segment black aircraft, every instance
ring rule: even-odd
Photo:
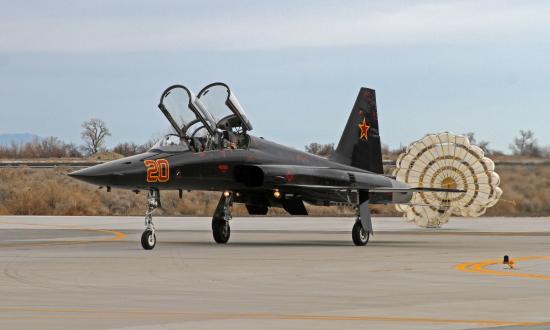
[[[68,175],[83,181],[106,187],[109,192],[112,187],[148,191],[145,221],[146,228],[140,240],[144,249],[153,249],[156,244],[155,230],[152,219],[152,212],[161,205],[160,190],[179,190],[181,198],[183,190],[202,190],[223,192],[212,219],[212,229],[214,240],[218,243],[227,243],[230,236],[231,207],[233,203],[244,203],[250,215],[266,215],[269,207],[281,207],[292,215],[308,215],[303,202],[323,206],[347,204],[356,207],[357,217],[352,230],[352,238],[355,245],[366,246],[373,231],[369,204],[407,203],[411,200],[413,192],[432,191],[445,192],[462,192],[455,189],[447,189],[412,187],[383,174],[381,147],[374,89],[361,88],[334,154],[328,159],[287,147],[249,134],[252,129],[252,125],[230,88],[225,83],[213,83],[203,88],[196,97],[186,86],[174,85],[165,90],[161,97],[159,107],[173,128],[173,133],[167,135],[145,153],[112,161],[74,172]]]

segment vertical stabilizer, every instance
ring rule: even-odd
[[[346,125],[336,150],[331,159],[337,162],[373,172],[383,174],[383,169],[382,158],[375,92],[373,89],[361,88]]]

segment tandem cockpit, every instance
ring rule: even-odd
[[[159,108],[171,125],[173,133],[167,135],[151,148],[169,152],[187,151],[198,152],[225,149],[248,149],[249,140],[247,132],[251,130],[252,126],[239,102],[228,86],[223,83],[215,83],[205,86],[196,97],[189,89],[182,85],[172,85],[164,91],[160,99]]]

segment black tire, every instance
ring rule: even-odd
[[[150,230],[145,230],[142,235],[141,238],[141,242],[143,249],[148,250],[152,250],[156,245],[156,235]]]
[[[356,246],[364,246],[368,243],[370,235],[370,233],[364,229],[360,221],[356,221],[352,229],[352,237],[353,241]]]
[[[212,231],[214,239],[217,243],[223,244],[227,243],[230,237],[230,227],[229,222],[225,220],[222,218],[213,218],[212,221]]]

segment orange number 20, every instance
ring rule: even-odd
[[[144,164],[147,168],[146,181],[151,183],[158,182],[165,182],[169,181],[170,174],[169,171],[169,162],[165,159],[158,159],[156,160],[144,160]]]

